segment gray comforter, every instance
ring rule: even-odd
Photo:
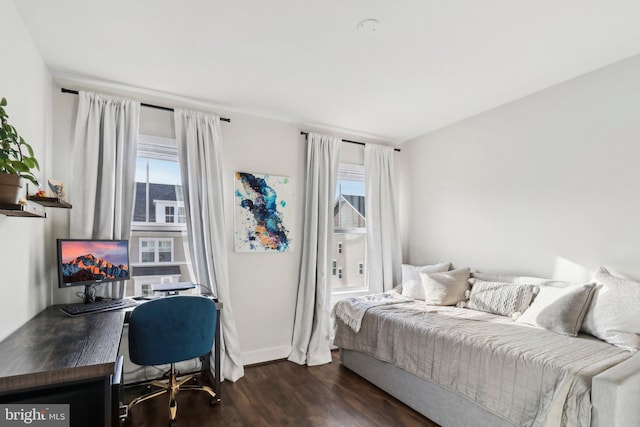
[[[590,393],[592,377],[630,357],[630,353],[589,336],[570,337],[517,323],[508,318],[468,309],[453,307],[428,306],[421,302],[415,302],[373,307],[366,312],[359,333],[355,332],[340,320],[336,320],[335,344],[339,347],[362,352],[395,365],[429,381],[474,401],[491,412],[522,426],[589,426],[591,417],[591,404]]]

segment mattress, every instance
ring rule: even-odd
[[[428,306],[418,300],[414,302],[373,307],[367,310],[358,333],[339,320],[336,321],[335,344],[339,347],[364,353],[397,366],[413,374],[473,401],[490,412],[521,426],[589,426],[591,418],[590,390],[592,377],[631,357],[630,353],[589,336],[570,337],[514,322],[510,318],[457,307]]]

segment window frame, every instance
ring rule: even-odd
[[[192,263],[188,256],[188,233],[186,221],[186,210],[181,199],[181,170],[176,139],[143,134],[139,134],[136,156],[136,185],[148,184],[142,195],[147,202],[138,207],[137,221],[131,221],[130,252],[134,257],[132,264],[132,279],[125,289],[125,296],[144,295],[144,289],[150,283],[159,283],[164,280],[175,281],[192,281]],[[155,182],[163,182],[171,185],[172,179],[177,190],[174,199],[172,194],[166,197],[150,192],[149,186]],[[171,173],[172,178],[156,181],[155,174],[165,168],[164,162],[171,162],[177,165],[177,169],[171,165],[167,168]],[[164,207],[168,205],[174,206],[174,222],[170,223],[165,222]],[[145,248],[148,261],[142,262],[141,242],[153,240],[153,250]],[[179,273],[167,275],[163,273],[154,274],[153,269],[162,269],[170,267],[179,267]],[[162,247],[161,241],[173,241]],[[155,160],[165,161],[158,165]],[[147,267],[142,269],[136,273],[136,268]],[[139,258],[135,261],[135,253]],[[197,289],[192,293],[200,293]],[[160,255],[165,259],[161,260]]]
[[[335,238],[338,234],[364,234],[364,261],[357,262],[364,264],[366,261],[367,244],[366,246],[366,227],[348,227],[334,226],[332,231],[334,238],[334,248],[338,256],[344,256],[344,239]],[[364,187],[365,176],[364,165],[340,162],[338,170],[338,175],[337,186],[341,180],[356,181],[362,182]],[[349,285],[337,287],[332,286],[332,294],[337,295],[358,292],[369,292],[365,268],[363,275],[360,275],[356,263],[355,270],[357,276],[364,276],[364,284]],[[344,266],[337,265],[337,278],[341,283],[345,277],[343,270]],[[336,188],[336,202],[340,195],[339,188]],[[366,215],[364,218],[366,224]],[[334,271],[332,263],[332,272]]]
[[[164,206],[164,215],[165,223],[172,223],[176,222],[176,207],[172,205],[168,205]]]
[[[173,264],[175,257],[175,245],[174,238],[170,237],[140,237],[138,245],[139,253],[139,263],[142,265],[148,265],[152,264],[156,265],[169,264]],[[171,246],[170,255],[170,261],[160,261],[160,242],[170,242]],[[143,252],[143,243],[148,243],[153,242],[154,261],[143,261],[142,253],[148,253],[152,252],[148,250]]]
[[[162,200],[155,199],[153,200],[147,200],[147,215],[145,221],[132,221],[131,231],[157,231],[161,226],[163,230],[170,231],[178,231],[187,232],[186,215],[184,222],[180,222],[180,209],[184,207],[184,201]],[[139,134],[136,155],[136,159],[141,158],[152,160],[161,160],[179,163],[177,143],[175,138],[167,138],[143,134]],[[168,205],[177,206],[174,222],[170,223],[165,222],[164,207]],[[154,217],[152,211],[155,211],[155,222],[149,220]]]

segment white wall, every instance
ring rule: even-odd
[[[403,231],[405,235],[405,261],[417,264],[443,260],[485,271],[504,271],[551,276],[561,267],[574,263],[589,269],[604,265],[629,276],[640,278],[640,117],[640,55],[578,78],[408,142],[403,148],[406,169],[403,178]]]
[[[2,55],[0,70],[0,98],[6,97],[8,102],[7,110],[9,121],[33,148],[41,166],[41,172],[36,175],[45,183],[50,164],[51,104],[51,78],[47,68],[12,1],[0,0],[0,51]],[[51,223],[48,219],[14,218],[0,215],[0,267],[2,271],[0,307],[0,341],[40,311],[50,303],[50,283],[47,270],[51,257],[47,244],[50,237]]]
[[[223,126],[224,155],[226,163],[225,184],[228,201],[225,205],[228,232],[229,264],[231,292],[243,357],[243,363],[248,364],[285,357],[289,355],[293,326],[301,252],[305,151],[306,144],[299,127],[293,124],[241,115],[231,115],[232,123]],[[265,173],[292,177],[294,188],[295,215],[291,224],[292,238],[292,251],[285,253],[262,253],[250,254],[233,252],[233,175],[234,171]]]
[[[318,130],[290,123],[222,111],[216,111],[201,105],[200,109],[207,110],[231,119],[231,123],[222,123],[223,153],[225,160],[225,211],[229,257],[230,290],[244,364],[252,364],[285,357],[289,354],[293,327],[301,253],[304,185],[306,156],[306,142],[300,131]],[[233,174],[238,171],[290,176],[294,186],[294,213],[290,225],[292,232],[292,251],[285,253],[235,253],[233,247],[233,223],[234,183]],[[106,86],[93,82],[57,78],[53,88],[53,119],[54,173],[59,180],[68,180],[68,160],[70,144],[72,140],[78,99],[75,95],[61,93],[60,88],[95,90],[104,93],[126,96],[148,103],[173,107],[182,106],[199,109],[183,99],[162,97],[121,87]],[[141,108],[140,133],[171,138],[175,137],[173,113],[154,109]],[[69,236],[68,212],[56,217],[54,238]],[[358,146],[344,144],[345,161],[362,162],[362,149]],[[75,289],[54,289],[54,303],[73,302]],[[340,135],[344,138],[362,140],[356,136]],[[77,195],[68,194],[71,204]],[[55,282],[55,271],[51,271],[52,279]]]

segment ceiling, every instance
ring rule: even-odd
[[[217,106],[223,111],[240,112],[399,143],[620,60],[640,53],[640,3],[636,0],[390,0],[108,0],[14,0],[53,75],[73,76],[190,98]],[[376,31],[357,29],[359,21],[374,18],[381,22]]]

